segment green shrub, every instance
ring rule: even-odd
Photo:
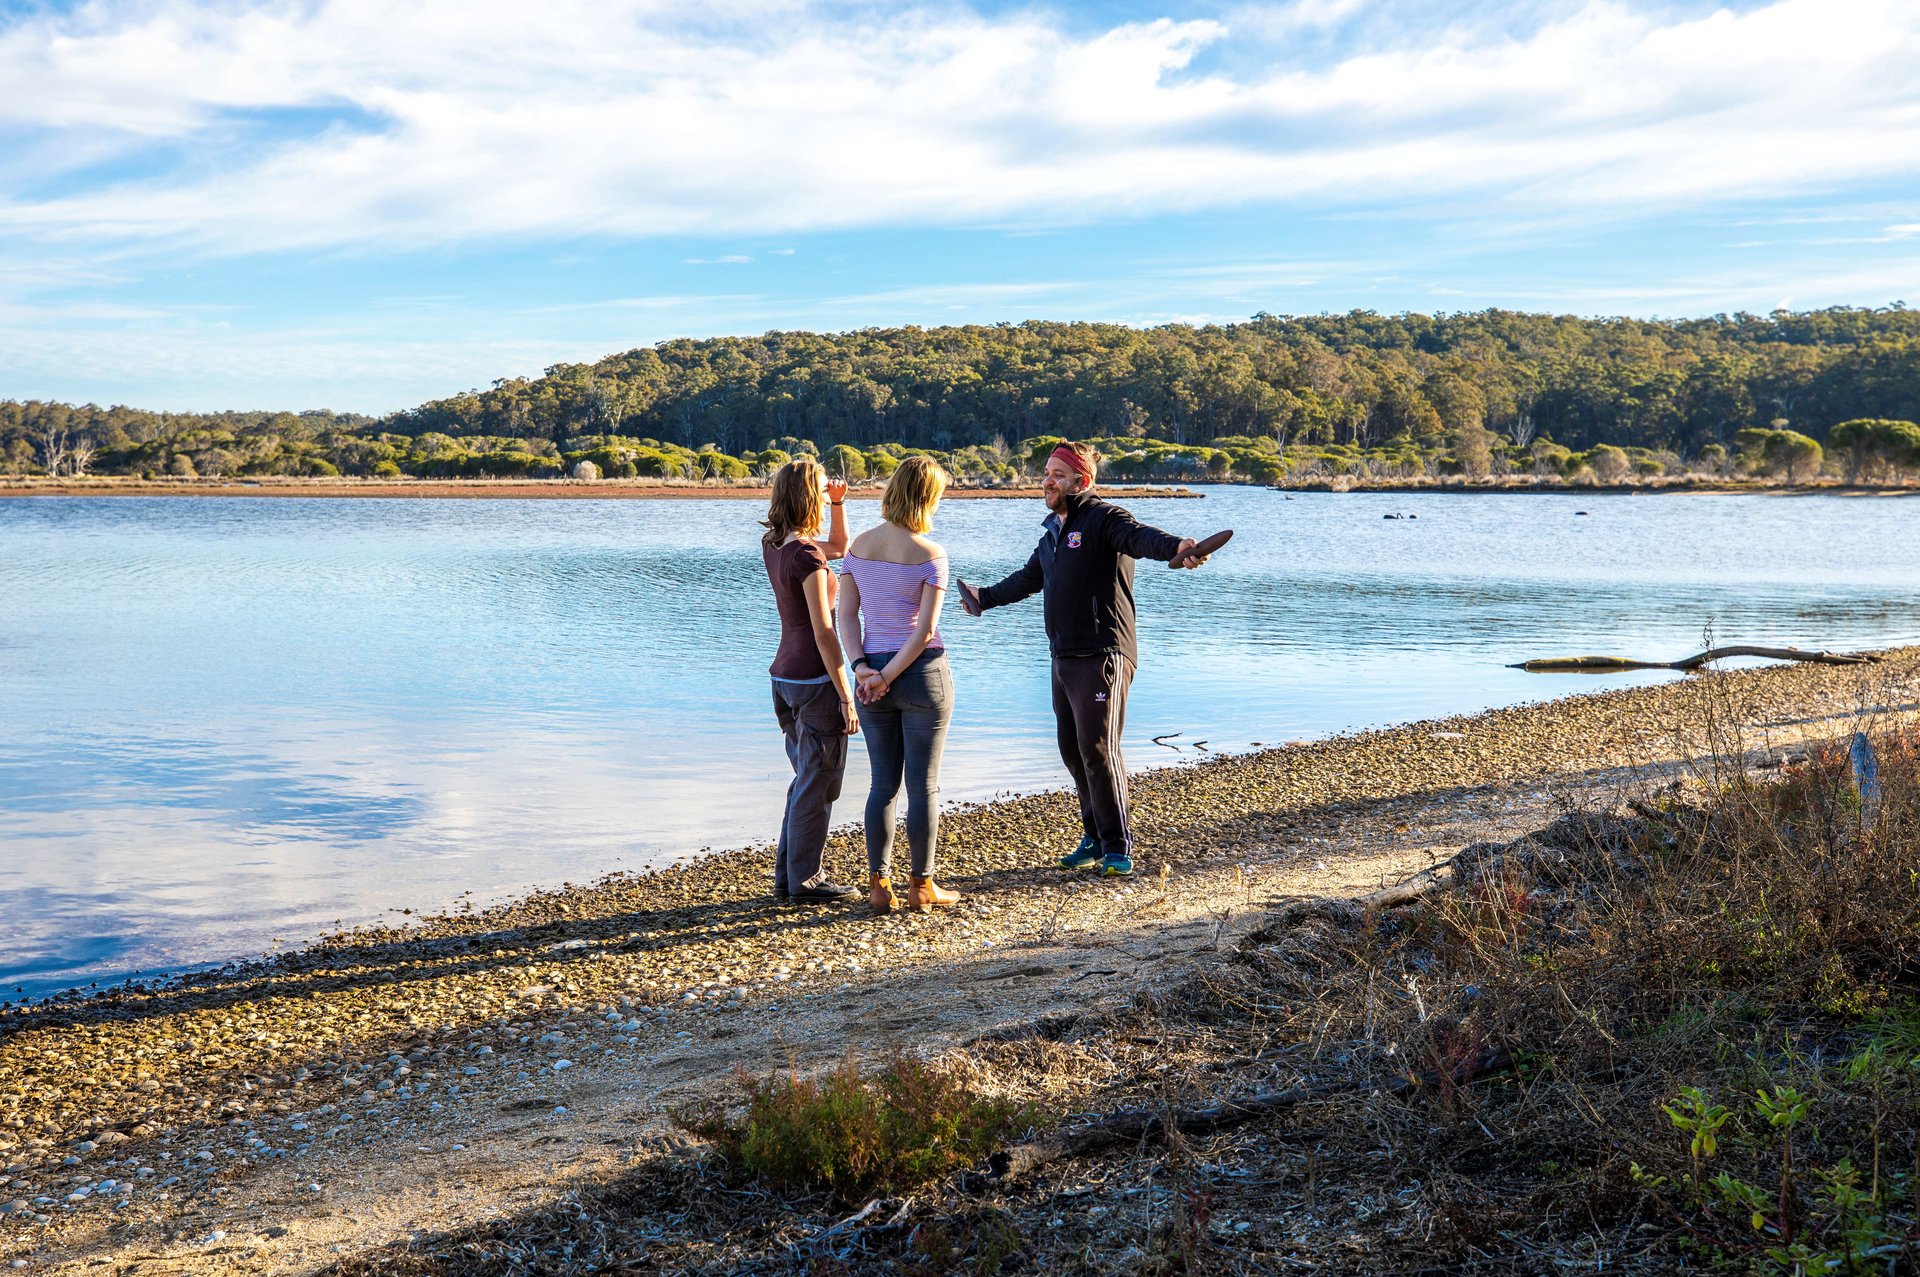
[[[978,1162],[1007,1139],[1032,1123],[1032,1113],[1021,1105],[980,1095],[966,1079],[950,1069],[900,1055],[869,1078],[851,1057],[819,1079],[772,1075],[760,1080],[743,1071],[736,1075],[745,1110],[734,1115],[715,1105],[676,1116],[678,1123],[716,1143],[739,1175],[785,1189],[825,1190],[850,1203],[879,1191],[901,1191]]]
[[[1920,467],[1920,426],[1911,421],[1883,419],[1853,419],[1836,424],[1828,434],[1827,449],[1843,458],[1849,482],[1888,477],[1903,470]]]
[[[829,449],[822,461],[828,474],[851,481],[863,480],[867,475],[866,457],[858,450],[848,445],[838,444]]]

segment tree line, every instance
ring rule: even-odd
[[[961,477],[990,483],[1020,476],[1042,440],[1094,438],[1122,477],[1274,480],[1290,474],[1591,473],[1598,479],[1686,471],[1798,474],[1829,469],[1867,480],[1920,468],[1920,449],[1903,427],[1920,418],[1920,314],[1899,305],[1675,320],[1595,319],[1494,310],[1456,314],[1256,316],[1242,324],[1152,327],[1044,322],[670,340],[584,364],[564,364],[377,418],[327,412],[175,414],[33,402],[0,403],[0,473],[545,477],[576,473],[744,480],[798,451],[817,451],[843,472],[880,473],[912,451],[939,454]]]

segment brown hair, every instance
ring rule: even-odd
[[[1064,449],[1074,454],[1085,464],[1086,474],[1083,476],[1087,485],[1093,483],[1098,472],[1100,456],[1096,449],[1089,443],[1078,441],[1062,441],[1054,451]]]
[[[882,515],[886,520],[914,533],[925,533],[930,529],[932,512],[948,485],[948,477],[938,463],[929,457],[916,455],[903,459],[888,481],[882,500]]]
[[[817,459],[802,456],[785,463],[774,475],[767,517],[762,523],[767,529],[762,541],[769,546],[779,546],[792,533],[804,538],[816,536],[821,530],[820,495],[824,472]]]

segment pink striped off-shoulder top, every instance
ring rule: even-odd
[[[890,653],[899,651],[907,643],[919,618],[922,587],[929,584],[942,591],[948,588],[948,561],[944,553],[920,564],[900,564],[868,559],[849,553],[844,556],[844,571],[850,574],[859,592],[863,651],[870,653]],[[937,627],[928,639],[927,650],[944,648]]]

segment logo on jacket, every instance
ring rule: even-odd
[[[1067,548],[1080,548],[1082,541],[1082,532],[1078,531],[1073,531],[1068,534],[1067,543]]]

